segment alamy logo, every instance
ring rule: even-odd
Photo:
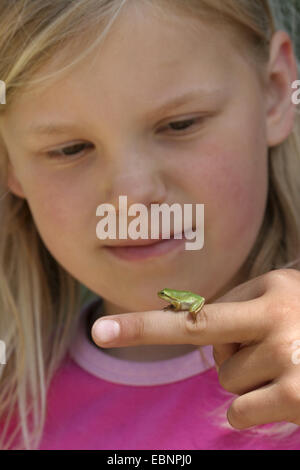
[[[161,232],[163,240],[172,238],[181,239],[194,240],[193,243],[185,243],[186,250],[199,250],[203,248],[204,244],[204,204],[183,204],[183,210],[181,204],[175,203],[170,206],[166,203],[162,204],[151,204],[151,239],[159,239],[160,233]],[[117,224],[119,229],[118,239],[124,239],[129,238],[133,240],[142,239],[148,239],[148,226],[149,208],[142,204],[134,203],[127,209],[127,196],[119,196],[118,224],[114,205],[106,203],[100,204],[97,208],[96,215],[103,217],[98,223],[96,229],[97,238],[103,240],[117,238]],[[170,235],[170,229],[171,213],[173,214],[174,220],[174,234]],[[128,217],[136,217],[128,225]],[[160,230],[160,214],[162,219],[162,229]],[[193,206],[195,206],[195,216],[193,219]]]
[[[293,104],[297,105],[300,104],[300,80],[297,80],[292,83],[292,88],[296,90],[292,95],[292,100]]]
[[[6,364],[6,345],[4,341],[2,340],[0,340],[0,364]]]
[[[291,358],[293,364],[298,365],[300,364],[300,340],[294,340],[292,344],[292,348],[294,351]]]
[[[0,104],[6,104],[6,86],[5,82],[0,80]]]

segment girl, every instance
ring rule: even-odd
[[[296,60],[290,36],[275,24],[280,5],[262,0],[48,0],[2,0],[0,7],[0,77],[6,84],[6,104],[1,107],[1,203],[0,268],[1,316],[0,337],[6,346],[6,364],[1,365],[1,448],[50,449],[300,449],[300,371],[295,353],[300,337],[299,301],[300,275],[296,269],[278,269],[289,266],[298,267],[300,236],[300,173],[299,116],[292,100],[292,83],[298,78]],[[205,203],[205,245],[201,251],[184,251],[182,242],[162,241],[155,246],[129,246],[130,240],[99,240],[95,235],[97,205],[106,202],[116,207],[119,195],[127,195],[129,205]],[[204,296],[208,303],[192,323],[187,312],[164,312],[156,293],[164,287],[192,291]],[[82,308],[84,287],[96,297]],[[112,332],[120,334],[113,342]]]

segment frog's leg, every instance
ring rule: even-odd
[[[199,312],[202,308],[205,302],[205,299],[204,298],[200,300],[194,303],[195,304],[191,307],[190,312],[194,314],[195,317],[195,314]]]
[[[163,310],[172,310],[177,311],[181,310],[180,303],[181,302],[178,302],[174,301],[173,304],[169,304],[169,305],[163,308]]]
[[[181,303],[179,302],[174,301],[175,307],[175,311],[177,311],[182,310],[181,305]]]
[[[164,312],[166,310],[173,310],[174,308],[175,307],[171,304],[168,305],[163,308]]]

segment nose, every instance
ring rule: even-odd
[[[140,203],[148,207],[153,203],[162,203],[166,198],[166,189],[163,178],[155,164],[155,161],[150,158],[144,158],[137,156],[131,158],[129,157],[113,165],[110,181],[111,181],[108,202],[117,209],[120,195],[127,196],[127,202],[128,208],[131,204]]]

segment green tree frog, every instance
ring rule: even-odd
[[[162,299],[168,301],[171,305],[166,306],[163,310],[173,309],[176,311],[183,310],[187,310],[193,314],[194,319],[196,318],[196,314],[201,310],[205,302],[205,298],[193,293],[188,291],[184,291],[174,290],[166,288],[158,292],[158,296]]]

